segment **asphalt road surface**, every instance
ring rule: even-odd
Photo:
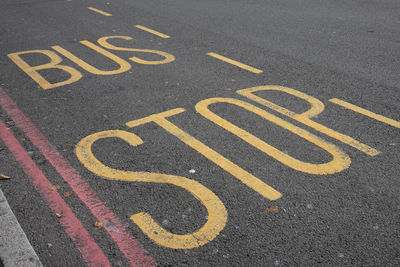
[[[274,266],[400,266],[400,2],[396,0],[263,0],[173,0],[167,1],[145,0],[2,0],[0,6],[0,173],[12,178],[0,181],[0,186],[33,247],[45,266]]]

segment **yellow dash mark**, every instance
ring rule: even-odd
[[[244,69],[253,73],[258,74],[262,73],[263,71],[252,67],[242,63],[225,57],[215,53],[214,53],[211,52],[206,54],[210,56],[226,62],[236,66],[240,68]]]
[[[171,37],[167,35],[151,29],[141,25],[136,25],[134,26],[140,29],[148,32],[158,36],[162,38],[169,38]]]
[[[106,16],[112,16],[112,14],[108,13],[92,7],[88,7],[88,9],[103,15]]]
[[[328,100],[331,102],[341,106],[345,108],[361,114],[374,119],[392,126],[398,128],[400,128],[400,122],[394,120],[378,114],[372,112],[363,108],[354,105],[339,99],[335,98]]]

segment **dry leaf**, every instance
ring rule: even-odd
[[[271,213],[279,213],[280,211],[278,207],[276,206],[271,206],[267,208],[267,211]]]
[[[70,197],[72,195],[72,191],[68,191],[64,193],[64,197]]]
[[[230,88],[226,88],[226,90],[231,91],[229,90],[233,90]]]
[[[66,146],[74,146],[74,144],[70,143],[66,143],[62,145]]]
[[[51,248],[53,245],[50,243],[47,244],[48,248]]]
[[[6,123],[9,125],[13,125],[14,123],[14,121],[7,121]]]
[[[96,229],[100,229],[103,228],[103,223],[99,221],[96,221],[95,226]]]
[[[60,186],[58,185],[52,185],[48,187],[49,190],[54,191],[60,189]]]
[[[0,180],[5,179],[3,180],[7,179],[11,179],[12,178],[8,176],[0,173]]]
[[[63,216],[59,213],[57,213],[55,214],[57,218],[61,218]]]

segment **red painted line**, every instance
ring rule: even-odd
[[[52,212],[61,214],[60,223],[75,245],[80,252],[84,260],[88,266],[111,266],[108,260],[93,239],[75,216],[69,207],[61,197],[56,190],[52,191],[48,189],[52,185],[42,172],[33,161],[24,149],[10,132],[2,121],[0,121],[0,137],[22,167],[24,171],[29,177],[37,191],[39,191],[44,198],[48,202]]]
[[[39,150],[68,184],[78,197],[88,208],[95,217],[104,224],[104,228],[117,245],[132,266],[154,266],[157,264],[135,237],[133,237],[123,225],[120,219],[116,217],[110,209],[106,207],[89,185],[80,175],[61,155],[56,149],[32,123],[20,110],[1,87],[0,89],[0,106],[6,111],[9,116]]]

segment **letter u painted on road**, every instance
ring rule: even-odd
[[[196,104],[196,109],[201,115],[228,131],[234,134],[243,140],[270,156],[289,167],[302,172],[313,174],[331,174],[339,172],[349,167],[351,162],[349,156],[337,146],[322,139],[301,128],[294,125],[249,103],[240,100],[229,98],[212,98],[203,100]],[[267,120],[295,134],[327,151],[333,158],[330,162],[319,164],[304,162],[294,158],[286,154],[270,145],[248,132],[231,123],[209,110],[208,106],[217,103],[228,103],[237,106],[254,113]]]
[[[122,73],[127,71],[131,69],[131,65],[126,61],[119,57],[96,45],[86,40],[84,40],[79,42],[88,47],[118,64],[120,68],[113,70],[100,70],[87,63],[70,52],[63,48],[59,46],[52,46],[52,48],[70,60],[78,65],[85,70],[93,74],[100,75],[112,75]]]

